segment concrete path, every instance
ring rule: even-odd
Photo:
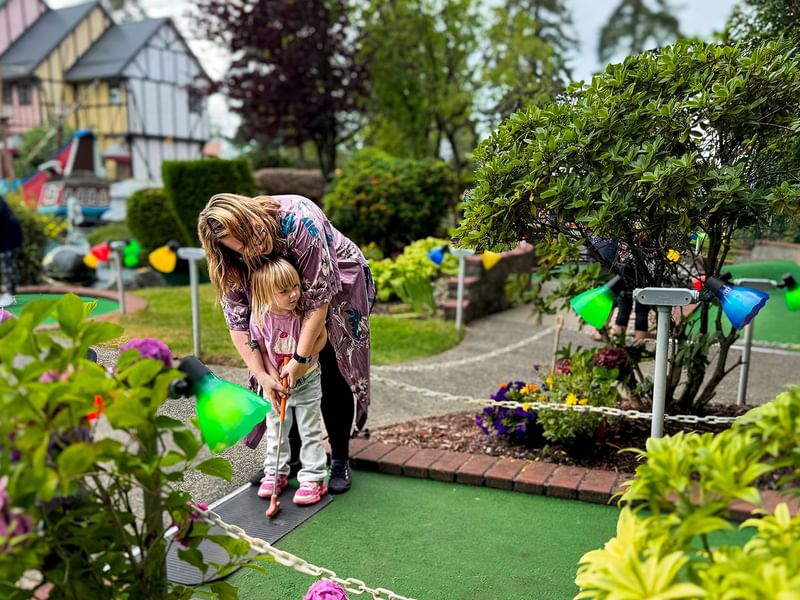
[[[548,316],[538,322],[531,316],[530,307],[521,307],[492,315],[469,324],[462,342],[457,346],[439,355],[423,360],[403,364],[403,371],[395,367],[372,367],[374,375],[431,390],[483,398],[496,391],[499,384],[511,380],[538,381],[542,378],[534,370],[534,364],[548,369],[552,356],[554,337],[554,317]],[[415,419],[472,409],[477,413],[480,407],[459,402],[434,399],[397,389],[385,382],[373,382],[372,403],[367,427],[373,429]],[[788,385],[800,383],[800,354],[769,349],[754,349],[750,374],[749,403],[756,404],[768,401]],[[198,501],[212,502],[240,486],[261,466],[264,455],[263,446],[253,451],[240,444],[222,453],[234,466],[234,480],[229,484],[197,474],[187,474],[186,487]],[[561,332],[560,346],[584,347],[598,345],[590,339],[589,328],[579,331],[577,319],[571,315],[565,315],[565,325]],[[186,421],[194,415],[194,400],[170,400],[165,407],[165,413]],[[738,380],[738,370],[730,374],[718,388],[718,401],[735,402]],[[246,381],[246,369],[211,365],[211,369],[221,378],[244,385]],[[414,366],[443,365],[437,369],[416,370]],[[739,352],[731,352],[731,364],[739,359]],[[113,361],[113,356],[101,356],[103,362]],[[512,351],[497,352],[510,346],[516,346]]]

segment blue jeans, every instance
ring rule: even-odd
[[[288,475],[290,455],[289,432],[295,420],[301,440],[300,459],[302,467],[298,474],[298,481],[322,481],[327,474],[326,455],[323,444],[320,403],[322,397],[321,378],[321,368],[318,367],[302,378],[292,390],[288,400],[280,447],[280,462],[277,473]],[[279,411],[271,410],[267,415],[267,453],[264,463],[265,472],[274,472],[278,447]]]

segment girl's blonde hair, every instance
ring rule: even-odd
[[[297,271],[288,260],[281,258],[267,260],[251,273],[250,281],[251,289],[251,314],[258,326],[262,326],[264,321],[264,315],[274,307],[277,294],[300,285],[300,279]],[[299,314],[300,302],[294,313]]]
[[[249,275],[257,269],[264,258],[264,249],[269,240],[271,247],[270,256],[281,256],[286,254],[286,240],[281,235],[279,204],[274,198],[267,196],[248,197],[230,193],[221,193],[212,196],[198,218],[198,236],[205,251],[211,281],[217,293],[218,300],[235,288],[247,289]],[[243,243],[241,254],[234,252],[223,245],[220,240],[230,236]]]

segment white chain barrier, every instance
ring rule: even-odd
[[[379,382],[391,387],[427,398],[449,401],[454,401],[492,407],[521,408],[525,410],[539,410],[543,409],[563,411],[573,410],[584,413],[589,412],[596,412],[611,416],[650,420],[652,419],[652,413],[633,410],[625,410],[613,407],[608,407],[585,405],[569,405],[561,403],[535,402],[498,401],[490,399],[485,399],[434,391],[373,374],[370,380]],[[693,424],[699,423],[716,424],[727,424],[735,421],[740,417],[732,417],[685,415],[664,415],[664,420]]]
[[[281,565],[293,568],[297,572],[315,577],[328,579],[339,584],[348,592],[358,595],[366,593],[371,595],[374,600],[414,600],[384,588],[371,588],[364,582],[355,578],[341,578],[332,570],[317,566],[293,554],[276,548],[264,540],[250,536],[240,527],[225,522],[212,510],[203,508],[196,503],[192,502],[192,508],[199,514],[206,523],[220,527],[228,536],[245,542],[257,553],[268,555]]]

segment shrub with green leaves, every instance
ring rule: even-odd
[[[197,217],[213,194],[226,192],[249,196],[257,194],[252,174],[250,164],[246,159],[229,160],[213,159],[203,159],[190,161],[163,161],[162,166],[162,176],[166,195],[172,211],[175,216],[182,243],[187,246],[200,246],[197,234]]]
[[[400,159],[375,149],[366,149],[359,152],[342,172],[334,179],[331,192],[324,197],[323,202],[326,214],[337,228],[361,246],[373,241],[386,255],[398,250],[414,240],[439,233],[443,219],[456,197],[455,175],[443,161]]]
[[[41,282],[42,262],[48,243],[52,240],[47,230],[54,222],[53,218],[38,213],[35,209],[27,206],[19,195],[9,194],[6,199],[11,209],[17,217],[22,225],[24,238],[19,256],[20,284],[36,284]]]
[[[52,586],[47,597],[76,599],[96,598],[139,599],[230,596],[231,586],[223,582],[211,583],[208,593],[167,582],[165,558],[171,544],[182,543],[178,555],[205,573],[207,569],[196,546],[208,537],[228,551],[232,562],[221,566],[221,574],[246,561],[247,544],[222,536],[209,536],[209,526],[199,521],[190,504],[191,496],[180,488],[186,473],[198,472],[231,480],[232,468],[223,457],[200,459],[202,442],[188,425],[160,413],[171,382],[184,375],[172,366],[169,350],[156,340],[134,343],[121,353],[113,373],[86,359],[89,346],[118,338],[123,330],[116,324],[86,320],[92,306],[70,293],[58,299],[39,299],[26,304],[18,319],[8,318],[0,324],[0,556],[0,597],[25,600],[38,593],[16,587],[24,572],[41,586]],[[51,315],[58,321],[59,330],[38,330],[38,326]],[[174,524],[179,529],[175,537],[165,538],[165,532]]]
[[[86,240],[91,247],[103,242],[108,242],[116,240],[126,240],[133,237],[128,227],[123,223],[112,223],[100,226],[93,229],[86,234]],[[130,213],[130,203],[128,206],[128,216]]]
[[[133,193],[127,202],[127,208],[126,225],[131,234],[139,243],[142,247],[144,252],[148,253],[172,240],[179,238],[177,219],[164,189],[140,189]]]
[[[637,451],[644,460],[622,496],[623,507],[615,536],[602,548],[583,555],[575,581],[581,590],[576,599],[666,598],[675,599],[759,599],[794,598],[800,594],[800,515],[792,517],[786,503],[781,503],[771,512],[760,509],[761,518],[750,518],[738,527],[752,536],[742,545],[725,543],[711,547],[710,536],[735,529],[731,521],[731,503],[741,500],[763,507],[765,498],[756,486],[760,477],[778,472],[778,490],[796,494],[800,475],[800,455],[797,451],[797,438],[800,427],[800,390],[794,388],[769,403],[749,411],[727,431],[717,434],[682,433],[664,438],[649,438],[645,451]]]
[[[454,275],[458,272],[458,259],[445,251],[443,263],[438,267],[428,256],[428,252],[433,249],[444,247],[448,242],[443,239],[430,237],[413,242],[405,247],[402,253],[394,259],[370,260],[370,266],[376,286],[378,301],[387,302],[393,299],[400,298],[407,303],[403,298],[407,279],[419,280],[423,278],[429,282],[433,280],[441,274]]]

